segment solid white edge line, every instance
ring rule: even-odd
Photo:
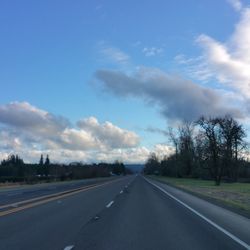
[[[108,205],[106,205],[107,208],[111,207],[114,202],[115,201],[111,201]]]
[[[63,249],[66,250],[70,250],[74,248],[74,245],[69,245],[71,246],[67,246]]]
[[[235,236],[225,229],[220,226],[203,215],[194,209],[192,208],[188,205],[172,195],[168,192],[159,186],[157,184],[153,183],[144,177],[145,180],[149,183],[157,188],[170,197],[188,209],[194,213],[198,216],[200,217],[211,225],[218,229],[218,230],[222,232],[242,246],[249,250],[250,249],[250,245],[249,245]]]

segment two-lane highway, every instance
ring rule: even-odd
[[[51,249],[55,250],[64,249],[145,249],[200,249],[248,249],[250,242],[250,224],[249,219],[237,215],[210,204],[206,204],[196,198],[151,180],[147,181],[141,176],[131,176],[118,179],[103,185],[98,186],[30,208],[0,217],[0,249]],[[210,219],[214,224],[209,223]],[[231,232],[231,236],[226,233]]]

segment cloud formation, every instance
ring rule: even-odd
[[[128,55],[124,52],[118,48],[109,46],[104,45],[106,44],[101,44],[100,52],[103,57],[104,55],[105,59],[106,59],[113,63],[120,64],[128,64],[130,60],[130,56]]]
[[[57,162],[69,162],[73,161],[94,162],[98,162],[102,161],[111,162],[115,160],[119,160],[128,163],[141,163],[145,162],[151,151],[147,147],[139,146],[140,139],[136,133],[118,127],[108,121],[101,123],[94,117],[85,118],[78,121],[74,127],[65,117],[60,117],[38,108],[26,102],[13,102],[5,105],[0,105],[0,159],[6,158],[11,153],[18,154],[28,162],[37,162],[42,154],[49,154],[52,161]],[[171,153],[171,147],[162,144],[158,144],[151,150],[161,157]]]
[[[143,53],[146,57],[150,57],[158,55],[161,55],[163,53],[163,49],[162,48],[150,47],[144,47],[142,51]]]
[[[172,120],[186,120],[188,121],[197,119],[202,115],[207,115],[209,116],[230,114],[235,117],[239,117],[242,115],[240,111],[233,107],[228,105],[227,101],[227,97],[218,91],[195,84],[191,81],[185,80],[179,77],[169,75],[157,69],[142,67],[131,76],[119,71],[109,70],[98,70],[95,75],[98,80],[102,83],[105,89],[111,92],[115,95],[125,97],[129,96],[141,98],[148,103],[152,103],[160,107],[161,112],[165,118]]]
[[[1,155],[5,155],[12,152],[19,153],[23,156],[24,155],[30,159],[38,156],[42,152],[49,152],[59,159],[63,159],[70,155],[75,161],[82,157],[84,158],[80,160],[90,160],[94,155],[116,150],[126,150],[139,146],[139,137],[136,133],[118,127],[107,121],[102,124],[94,117],[86,118],[79,121],[75,127],[66,118],[54,115],[48,112],[33,106],[26,102],[15,102],[0,106],[0,147]],[[76,160],[73,156],[77,157]]]
[[[243,8],[242,6],[242,10],[240,13],[240,21],[236,24],[234,32],[228,40],[224,42],[217,41],[217,40],[205,34],[201,34],[197,39],[198,44],[202,47],[203,51],[202,60],[202,68],[198,66],[199,70],[204,70],[199,73],[201,77],[203,72],[206,73],[207,80],[214,78],[224,87],[228,88],[235,91],[240,95],[248,100],[250,97],[250,38],[250,8]],[[231,1],[237,3],[241,3],[238,1]]]
[[[106,145],[107,145],[111,148],[127,148],[132,147],[139,144],[139,137],[133,132],[125,130],[122,129],[114,125],[110,122],[106,122],[102,124],[101,125],[95,117],[91,117],[84,119],[80,120],[77,124],[80,129],[82,129],[90,134]]]
[[[228,0],[228,1],[231,5],[236,11],[240,11],[243,7],[243,6],[240,0]]]
[[[124,162],[129,163],[144,163],[147,159],[152,151],[153,152],[160,158],[158,159],[163,159],[164,156],[168,156],[172,154],[174,151],[173,147],[163,144],[155,144],[152,150],[150,150],[146,147],[139,147],[122,150],[120,149],[115,149],[111,151],[107,152],[101,152],[96,154],[96,159],[100,161],[100,160],[104,160],[108,162],[112,161],[112,159],[117,159]]]
[[[66,128],[70,126],[70,122],[65,118],[60,116],[56,116],[43,110],[37,108],[33,106],[26,102],[13,102],[6,105],[0,105],[0,123],[5,124],[14,128],[17,128],[28,131],[32,133],[33,132],[40,136],[49,135],[53,135],[59,131],[61,131]]]
[[[223,95],[229,98],[231,104],[240,107],[241,111],[244,115],[244,122],[248,122],[247,117],[250,111],[250,41],[250,8],[243,5],[241,1],[235,0],[229,0],[230,3],[239,14],[239,20],[236,24],[233,32],[227,40],[223,41],[219,41],[212,37],[206,34],[201,34],[196,38],[196,42],[202,49],[202,54],[199,56],[194,58],[190,58],[182,54],[176,56],[175,60],[178,64],[183,66],[183,71],[192,79],[198,80],[203,84],[207,85],[211,84],[224,93]]]

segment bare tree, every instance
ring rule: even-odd
[[[147,160],[147,162],[146,162],[144,170],[145,174],[159,174],[160,172],[160,162],[157,157],[155,153],[151,153]]]
[[[179,138],[178,138],[176,133],[174,131],[172,127],[168,127],[168,137],[170,141],[173,145],[175,149],[175,155],[177,161],[178,150]]]
[[[242,125],[238,124],[238,122],[231,117],[230,116],[226,116],[223,118],[218,118],[218,122],[220,126],[221,130],[220,129],[222,139],[223,141],[223,161],[228,175],[232,180],[237,181],[238,175],[239,164],[238,163],[238,156],[240,152],[245,146],[244,137],[246,137],[246,135]]]
[[[216,185],[220,185],[220,182],[223,174],[235,181],[237,181],[239,165],[238,164],[238,158],[239,152],[243,149],[245,145],[244,138],[246,135],[242,125],[238,124],[238,122],[228,115],[224,117],[214,118],[207,118],[201,117],[197,122],[202,129],[206,139],[208,145],[207,148],[207,158],[209,161],[209,169],[216,182]]]
[[[220,185],[221,179],[223,172],[223,167],[220,160],[221,150],[221,136],[220,129],[218,121],[218,119],[214,118],[209,118],[201,117],[197,122],[197,123],[201,128],[203,131],[205,138],[207,142],[207,158],[209,169],[210,172],[215,181],[216,185]]]
[[[193,170],[194,164],[194,144],[193,135],[194,127],[192,123],[188,122],[183,122],[183,124],[179,126],[178,132],[179,132],[179,140],[180,163],[182,163],[182,171],[185,176],[191,176]]]

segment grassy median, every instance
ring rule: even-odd
[[[221,204],[233,209],[235,209],[240,212],[240,211],[244,214],[250,216],[250,183],[223,183],[222,182],[220,186],[216,186],[213,181],[195,179],[181,178],[177,178],[158,176],[150,176],[153,178],[171,185],[188,191],[194,194],[196,194],[204,198],[208,198],[212,201],[216,201]]]

